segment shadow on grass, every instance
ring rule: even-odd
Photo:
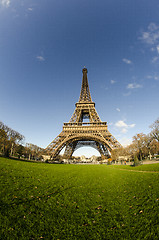
[[[140,162],[136,164],[134,162],[131,166],[130,164],[130,167],[137,167],[143,165],[143,162]]]
[[[55,165],[59,164],[63,164],[63,162],[50,162],[42,161],[38,160],[40,161],[34,160],[24,159],[20,159],[16,157],[10,157],[12,156],[8,157],[0,155],[0,158],[3,158],[13,160],[24,162],[34,163],[38,163],[45,164],[43,163],[47,164],[45,163],[50,164],[57,164]]]
[[[33,160],[25,159],[21,159],[14,157],[7,157],[0,155],[1,158],[5,158],[6,159],[19,161],[23,162],[36,163],[46,163],[44,162]]]

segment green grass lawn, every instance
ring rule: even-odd
[[[159,172],[159,163],[154,163],[156,164],[147,164],[134,167],[135,166],[125,165],[113,165],[114,168],[121,169],[129,170],[134,171],[150,171]]]
[[[0,199],[1,203],[0,222],[1,228],[0,239],[61,239],[114,239],[159,239],[159,168],[159,164],[136,167],[124,166],[90,165],[59,165],[27,162],[8,159],[0,158]],[[146,172],[137,172],[134,170],[142,170]],[[153,173],[148,171],[158,171]]]

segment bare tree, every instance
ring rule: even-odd
[[[17,144],[18,145],[24,140],[24,136],[22,135],[18,132],[12,129],[9,129],[8,134],[11,145],[11,149],[10,152],[11,156],[14,155],[15,151],[14,153]]]
[[[40,147],[31,143],[26,143],[26,152],[30,161],[31,157],[33,159],[41,157],[41,156],[43,149]]]
[[[152,130],[150,134],[151,134],[152,138],[157,140],[159,143],[159,117],[150,127]]]
[[[10,143],[8,137],[8,127],[1,122],[0,123],[0,145],[2,154],[6,155],[4,156],[9,156]]]
[[[12,155],[14,155],[14,151],[16,146],[21,143],[22,143],[23,139],[24,141],[24,136],[22,135],[18,132],[10,128],[6,125],[1,122],[0,123],[0,144],[2,151],[3,154],[7,156]]]
[[[0,150],[2,154],[5,154],[8,144],[8,140],[7,133],[2,129],[0,129]]]
[[[140,160],[142,160],[143,154],[144,156],[143,150],[145,146],[146,136],[145,134],[141,133],[137,134],[133,137],[133,142],[136,149],[136,151]]]

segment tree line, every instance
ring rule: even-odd
[[[144,159],[149,157],[150,161],[152,156],[155,154],[159,154],[159,118],[149,127],[151,128],[151,132],[149,134],[139,133],[134,136],[132,142],[129,146],[120,148],[121,149],[116,149],[112,151],[112,160],[118,160],[122,156],[128,156],[131,160],[138,159],[140,162]],[[26,143],[24,146],[24,142],[25,138],[23,135],[16,131],[10,128],[6,125],[4,123],[0,122],[0,154],[7,157],[11,156],[12,157],[18,157],[18,158],[22,157],[26,159],[40,160],[42,158],[42,154],[46,154],[43,152],[45,152],[43,148],[39,147],[38,146],[31,143]]]
[[[150,126],[151,130],[149,134],[139,133],[134,136],[133,137],[132,142],[129,146],[121,148],[122,149],[115,149],[112,153],[112,159],[115,160],[119,159],[120,156],[128,156],[129,158],[129,159],[142,161],[143,160],[149,158],[151,161],[152,156],[157,155],[159,155],[159,118]]]
[[[43,151],[44,150],[40,147],[31,143],[26,143],[24,146],[24,142],[25,138],[23,135],[16,131],[10,128],[2,122],[0,120],[0,154],[6,157],[10,157],[8,156],[20,158],[21,157],[31,160],[31,159],[35,160],[40,159]]]

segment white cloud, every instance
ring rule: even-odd
[[[143,31],[141,32],[141,36],[138,38],[142,41],[148,45],[150,45],[150,50],[153,52],[157,52],[159,55],[159,25],[157,25],[154,23],[150,23],[147,28],[147,31]],[[152,61],[154,63],[159,58],[155,57],[154,57]]]
[[[126,124],[123,120],[119,120],[119,121],[115,123],[115,126],[121,128],[126,127],[127,128],[131,128],[135,127],[135,124],[129,124],[131,125]]]
[[[42,56],[37,56],[36,58],[40,61],[45,61],[45,58]]]
[[[122,128],[121,131],[121,133],[125,133],[124,134],[128,132],[128,129],[126,128]]]
[[[142,88],[142,85],[134,83],[131,83],[127,85],[127,89],[133,89],[138,88]]]
[[[152,79],[154,77],[150,75],[147,76],[148,79]]]
[[[154,23],[150,23],[148,27],[148,30],[146,31],[142,31],[141,36],[140,35],[139,39],[148,44],[151,44],[152,45],[156,43],[159,39],[159,26],[158,26]]]
[[[28,11],[33,11],[33,8],[28,8]]]
[[[154,76],[154,80],[159,80],[159,76]]]
[[[119,121],[115,123],[115,127],[117,127],[120,131],[120,132],[124,134],[128,132],[128,129],[136,127],[135,126],[135,124],[129,124],[131,125],[126,124],[123,120],[119,120]]]
[[[126,97],[131,95],[131,92],[130,91],[126,93],[122,93],[124,94],[122,95]]]
[[[115,109],[119,112],[120,112],[120,109],[118,108]]]
[[[157,56],[154,56],[151,61],[151,63],[155,63],[159,60],[158,53],[159,55],[159,25],[158,25],[154,23],[150,23],[148,26],[146,31],[142,31],[141,34],[142,35],[138,38],[143,42],[145,43],[150,47],[150,51],[156,54],[157,54]]]
[[[159,57],[155,56],[154,58],[153,56],[152,63],[155,63],[159,58]]]
[[[4,7],[9,7],[10,5],[10,0],[0,0],[0,4]]]
[[[157,75],[151,76],[153,75],[149,75],[148,74],[147,79],[150,79],[159,80],[159,76]]]
[[[153,46],[150,50],[153,52],[155,51],[155,48]]]
[[[127,126],[131,128],[135,127],[135,124],[131,124],[129,125]]]
[[[140,39],[149,44],[153,44],[154,43],[154,39],[153,38],[150,34],[149,32],[142,32],[142,37],[141,35]]]
[[[148,30],[151,31],[151,32],[156,30],[159,29],[159,25],[158,27],[155,23],[150,23],[148,27]]]
[[[129,126],[123,121],[121,120],[117,122],[116,121],[115,126],[120,128]]]
[[[122,138],[118,141],[123,145],[121,146],[125,147],[131,144],[132,142],[132,140],[124,137],[125,138]]]
[[[113,84],[117,81],[114,80],[109,81],[112,83],[110,84]]]
[[[132,64],[132,61],[128,59],[123,58],[123,60],[122,58],[123,62],[125,62],[127,64]]]

